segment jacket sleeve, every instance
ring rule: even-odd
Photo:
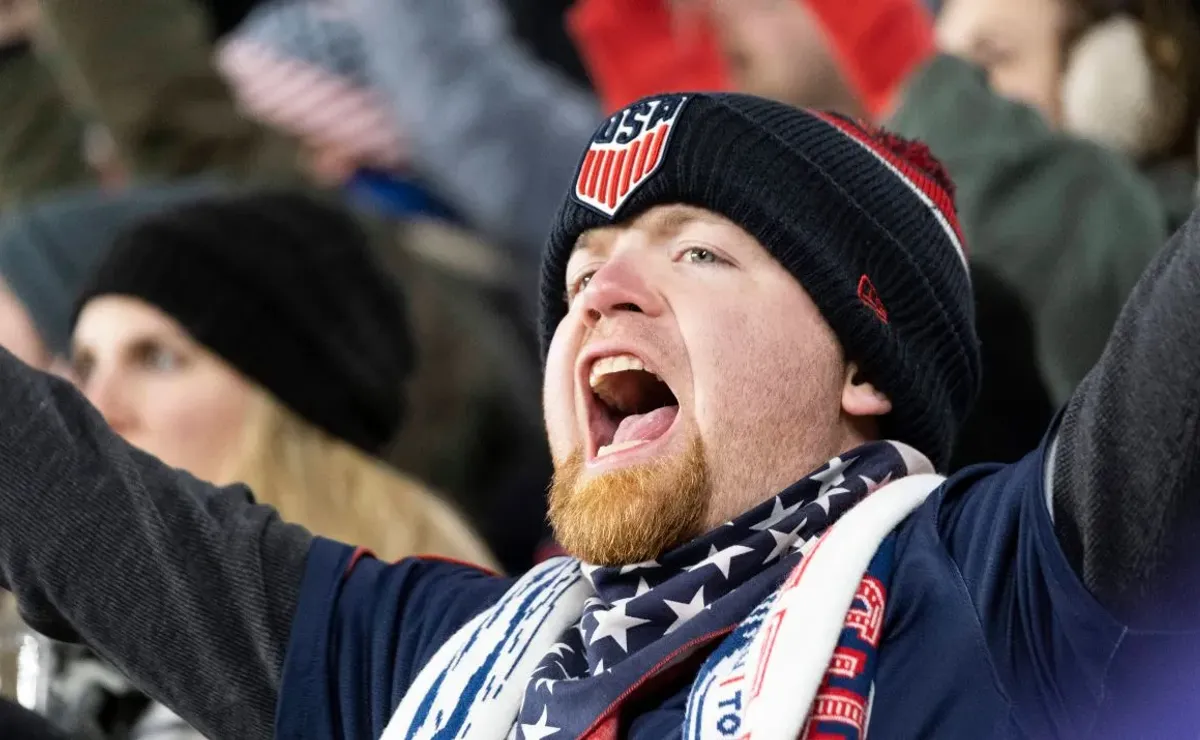
[[[945,55],[934,57],[909,80],[888,127],[900,134],[925,141],[946,167],[956,184],[956,201],[971,260],[994,271],[1017,290],[1034,320],[1039,363],[1055,404],[1062,404],[1098,358],[1122,305],[1146,265],[1168,235],[1166,214],[1152,187],[1125,159],[1094,144],[1052,132],[1033,110],[995,95],[989,88],[981,71],[961,60]]]
[[[695,18],[688,36],[680,38],[667,0],[578,0],[568,15],[568,28],[576,44],[604,110],[608,112],[619,110],[640,98],[664,92],[685,91],[719,91],[728,89],[730,84],[713,25],[702,16]]]
[[[210,20],[202,4],[185,0],[109,0],[101,4],[83,0],[40,0],[42,31],[38,50],[70,104],[96,118],[111,134],[123,164],[136,179],[167,179],[216,172],[239,181],[294,182],[298,179],[294,144],[243,116],[212,62]]]
[[[1159,254],[1138,283],[1120,315],[1104,354],[1068,403],[1060,425],[1052,467],[1052,506],[1057,536],[1067,556],[1091,592],[1122,621],[1143,629],[1194,629],[1200,614],[1200,561],[1194,535],[1200,528],[1200,321],[1200,214],[1198,210]]]
[[[164,465],[121,441],[82,397],[64,381],[36,372],[0,349],[0,585],[14,592],[22,615],[32,628],[59,640],[86,642],[155,699],[167,705],[212,740],[272,737],[273,715],[289,632],[311,536],[301,528],[283,524],[269,507],[255,506],[245,488],[218,489]]]
[[[587,142],[598,123],[598,105],[590,95],[542,63],[512,37],[503,10],[491,0],[350,0],[349,5],[366,43],[372,73],[410,147],[412,163],[434,189],[468,217],[474,226],[493,238],[521,251],[519,257],[525,265],[536,265],[550,225]]]

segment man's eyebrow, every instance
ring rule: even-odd
[[[644,226],[656,240],[671,238],[688,225],[695,222],[708,223],[714,222],[704,212],[697,209],[686,207],[679,207],[666,210],[662,212],[655,214],[645,222]]]

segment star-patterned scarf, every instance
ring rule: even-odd
[[[585,737],[635,686],[730,635],[750,634],[745,625],[761,620],[784,580],[834,522],[877,488],[911,473],[931,472],[928,461],[906,445],[874,441],[838,457],[776,496],[722,526],[649,562],[613,567],[596,567],[564,560],[565,566],[546,567],[522,579],[502,602],[464,629],[464,644],[446,646],[448,664],[462,663],[471,646],[496,637],[500,643],[479,658],[494,672],[488,677],[477,671],[459,687],[447,683],[448,672],[424,677],[409,692],[430,691],[421,704],[413,706],[407,732],[394,737],[424,737],[428,728],[441,737],[503,737],[508,734],[471,731],[467,713],[437,708],[444,703],[432,695],[447,690],[460,709],[465,701],[486,704],[506,691],[518,691],[520,707],[511,736],[533,740]],[[561,619],[559,604],[574,600],[574,619]],[[745,649],[731,637],[717,652]],[[539,646],[533,635],[554,632]],[[506,688],[507,680],[524,681],[524,687]]]

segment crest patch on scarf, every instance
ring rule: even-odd
[[[688,97],[681,95],[668,95],[643,100],[611,116],[596,132],[579,168],[573,192],[579,202],[611,218],[617,213],[630,196],[658,170],[665,158],[668,142]]]

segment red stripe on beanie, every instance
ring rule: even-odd
[[[814,111],[814,115],[825,121],[870,150],[891,165],[913,188],[926,196],[951,230],[965,263],[966,257],[966,243],[961,230],[953,197],[953,183],[926,145],[880,130],[868,130],[863,125],[854,123],[837,115]],[[945,186],[938,180],[945,179]]]

